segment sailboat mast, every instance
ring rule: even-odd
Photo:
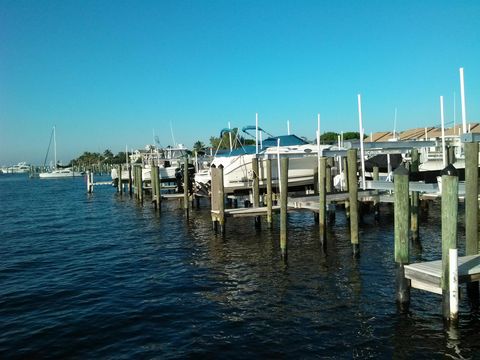
[[[55,161],[54,165],[54,169],[58,168],[57,167],[57,158],[56,141],[56,128],[54,125],[53,129],[54,141],[54,161]]]

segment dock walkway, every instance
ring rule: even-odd
[[[442,260],[436,260],[434,261],[422,262],[405,265],[405,277],[411,280],[411,287],[431,292],[442,295],[441,279],[442,275]],[[459,283],[466,283],[480,280],[480,255],[471,255],[469,256],[458,257],[458,277]]]

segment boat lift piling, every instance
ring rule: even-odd
[[[151,174],[152,202],[154,205],[155,210],[161,210],[161,182],[159,176],[159,167],[154,165],[151,168]]]
[[[464,142],[465,162],[465,192],[470,195],[465,197],[465,227],[466,247],[465,251],[466,255],[475,255],[479,253],[479,203],[478,198],[479,192],[478,188],[479,184],[478,173],[478,165],[479,143],[471,141],[473,142]],[[479,282],[471,282],[467,284],[467,291],[471,307],[478,310],[479,304]]]
[[[411,213],[410,224],[412,241],[415,243],[419,243],[419,191],[411,191]],[[410,172],[414,177],[418,174],[419,168],[419,153],[417,149],[412,149],[411,153]]]
[[[130,164],[128,164],[128,191],[131,198],[133,191],[133,187],[132,170],[132,165]]]
[[[442,210],[441,220],[442,226],[442,278],[441,282],[443,302],[443,314],[444,320],[450,321],[454,323],[458,321],[458,274],[456,279],[450,276],[456,277],[451,272],[451,268],[457,268],[456,253],[451,254],[455,257],[454,264],[450,264],[450,249],[457,249],[457,226],[458,204],[458,173],[454,166],[450,164],[443,170],[442,177],[442,200],[441,198]]]
[[[332,168],[334,165],[334,158],[332,157],[327,157],[327,159],[325,171],[325,191],[329,194],[333,192],[333,187]],[[326,209],[326,213],[328,221],[330,224],[334,224],[335,220],[335,204],[326,204],[327,208]]]
[[[320,243],[324,249],[326,245],[326,234],[327,230],[326,217],[326,209],[327,205],[326,200],[326,191],[327,193],[326,181],[327,157],[320,157],[319,160],[318,170],[319,168],[318,177],[319,210],[318,213],[319,233]]]
[[[89,194],[93,193],[94,187],[94,186],[107,185],[112,185],[112,181],[94,182],[93,171],[89,170],[87,170],[86,175],[86,181],[87,193]]]
[[[288,164],[289,160],[286,156],[285,158],[281,158],[280,177],[280,244],[281,256],[284,261],[287,261],[287,248],[288,244],[287,221],[287,215],[288,193]]]
[[[220,231],[223,236],[225,233],[225,200],[224,187],[223,170],[223,166],[221,165],[217,168],[212,164],[211,171],[211,213],[213,228],[217,232],[220,225]]]
[[[273,223],[272,208],[273,201],[272,192],[272,160],[270,159],[266,159],[266,166],[267,188],[266,198],[267,212],[267,223],[269,228],[272,228]]]
[[[260,205],[259,182],[259,162],[258,164],[259,159],[256,155],[252,160],[252,169],[253,181],[252,188],[253,206],[257,209]],[[255,219],[255,226],[256,228],[260,228],[261,224],[261,220],[260,216],[256,216]]]
[[[185,213],[188,218],[189,215],[189,191],[190,193],[189,169],[188,164],[189,166],[189,160],[188,156],[186,156],[184,161],[183,182],[184,193],[183,194],[183,208]]]
[[[348,162],[347,157],[342,157],[342,161],[344,172],[345,191],[349,192],[349,173]],[[345,215],[347,219],[350,219],[350,203],[347,199],[344,204],[345,210]]]
[[[373,202],[374,213],[374,217],[376,221],[379,221],[380,217],[380,202],[379,191],[375,189],[375,194]],[[374,166],[373,169],[373,180],[378,182],[379,178],[379,170],[378,166]]]
[[[394,171],[394,254],[396,273],[396,299],[397,305],[400,311],[407,311],[410,303],[410,283],[405,277],[405,271],[404,266],[409,263],[409,175],[408,171],[402,164]]]
[[[120,165],[117,167],[118,181],[117,192],[121,194],[119,195],[123,195],[123,190],[122,173],[122,165]]]
[[[357,170],[357,149],[349,149],[347,152],[348,180],[349,197],[350,213],[350,229],[352,249],[354,257],[359,255],[359,238],[358,234],[359,230],[358,203],[358,193]]]

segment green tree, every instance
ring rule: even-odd
[[[338,140],[338,136],[339,134],[335,132],[326,132],[320,136],[320,143],[327,144],[333,144],[337,142]]]
[[[111,160],[114,156],[114,155],[110,149],[106,149],[103,154],[104,157],[106,161]]]
[[[204,143],[200,141],[196,141],[193,146],[193,150],[197,152],[197,153],[201,151],[204,151],[205,149],[205,145]]]
[[[344,141],[345,140],[360,139],[360,133],[358,132],[345,132],[343,136]],[[365,135],[364,138],[366,137]]]

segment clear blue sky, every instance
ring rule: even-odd
[[[59,159],[66,162],[86,151],[102,152],[107,148],[115,152],[152,143],[153,128],[164,146],[172,144],[170,129],[172,123],[175,140],[190,147],[197,139],[206,143],[230,122],[237,127],[255,124],[255,112],[259,113],[260,125],[273,134],[285,133],[288,119],[294,133],[311,139],[315,138],[316,114],[321,113],[323,131],[358,131],[357,92],[362,94],[365,132],[392,130],[395,106],[398,110],[397,130],[440,124],[439,95],[445,95],[446,122],[453,122],[453,92],[457,99],[457,121],[460,121],[459,67],[464,66],[468,121],[480,121],[480,1],[302,1],[223,0],[172,1],[0,0],[0,165],[26,161],[37,164],[43,163],[52,126],[56,124]]]

